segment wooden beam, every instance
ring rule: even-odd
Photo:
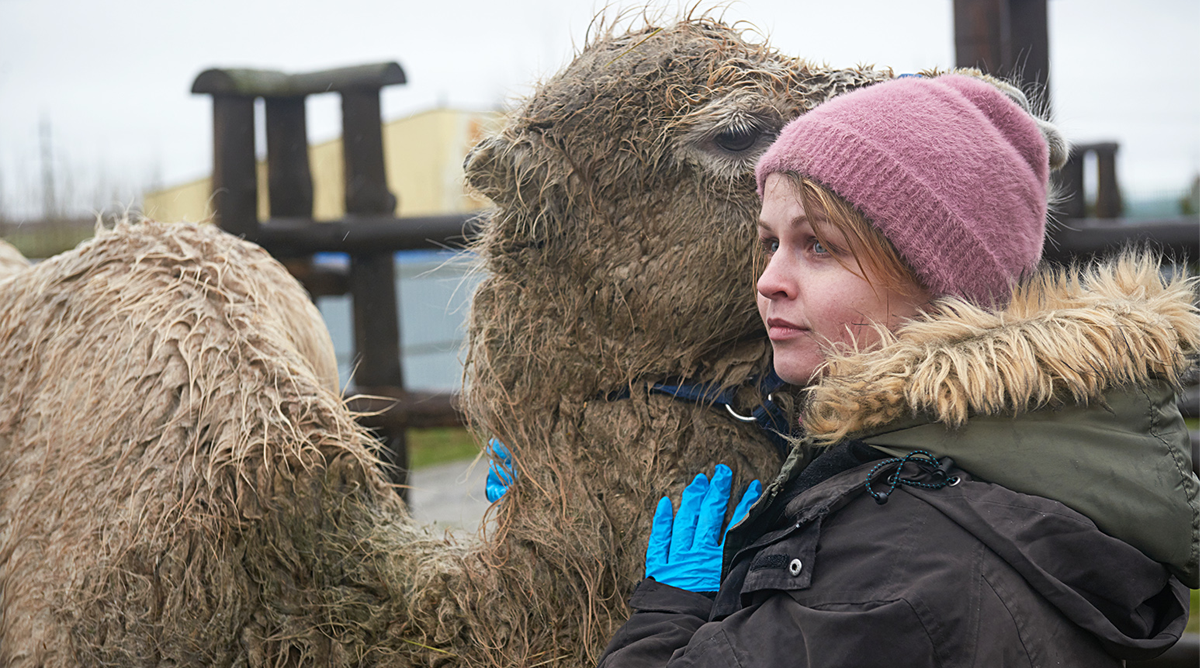
[[[292,257],[321,252],[345,252],[350,253],[453,248],[460,250],[479,235],[484,219],[477,213],[415,217],[397,218],[389,214],[348,216],[340,221],[319,222],[308,219],[273,219],[262,222],[255,232],[245,238],[262,246],[278,257]]]
[[[397,396],[358,395],[348,398],[347,403],[351,410],[359,415],[359,420],[366,426],[373,428],[420,428],[465,426],[465,417],[459,409],[461,399],[458,394],[402,391],[398,388],[376,388]]]
[[[1169,256],[1179,259],[1200,257],[1200,220],[1195,217],[1181,217],[1146,221],[1118,219],[1101,220],[1093,219],[1068,219],[1049,232],[1044,252],[1045,258],[1052,261],[1068,262],[1081,256],[1113,253],[1131,245],[1149,244],[1160,249]]]
[[[194,80],[191,92],[196,94],[229,95],[256,97],[292,97],[357,89],[379,89],[385,86],[406,83],[406,76],[402,68],[395,61],[369,64],[300,74],[287,74],[279,71],[250,69],[222,69],[216,68],[205,70]]]
[[[313,300],[323,296],[340,296],[349,293],[348,269],[336,266],[318,266],[311,261],[311,256],[306,255],[295,258],[281,257],[272,253],[276,258],[281,260],[290,273],[300,282]]]

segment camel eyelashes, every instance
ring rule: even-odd
[[[755,100],[724,99],[716,102],[699,114],[693,136],[696,147],[723,162],[731,160],[739,171],[744,168],[746,160],[751,160],[771,142],[784,123],[773,110],[754,104]]]
[[[727,151],[736,153],[744,151],[754,146],[762,134],[760,129],[750,126],[743,126],[724,130],[714,137],[714,144]]]

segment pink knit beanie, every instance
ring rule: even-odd
[[[952,75],[934,78],[902,77],[833,99],[789,123],[757,164],[757,180],[760,197],[768,174],[793,171],[821,183],[856,207],[889,239],[933,295],[958,295],[983,306],[1006,301],[1013,282],[1039,263],[1045,226],[1049,161],[1047,143],[1033,118],[997,88],[975,77]]]

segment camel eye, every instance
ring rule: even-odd
[[[695,121],[690,132],[682,137],[682,148],[691,153],[705,169],[729,179],[745,179],[752,176],[755,161],[769,146],[785,122],[775,110],[765,104],[755,104],[756,100],[734,100],[722,99],[693,114]]]
[[[718,146],[727,151],[735,153],[743,152],[755,145],[762,133],[760,129],[750,126],[742,126],[724,130],[715,136],[713,140]]]

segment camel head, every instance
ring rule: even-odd
[[[599,27],[574,62],[544,83],[511,115],[505,126],[474,148],[465,165],[468,182],[497,206],[477,247],[489,275],[477,293],[471,323],[470,377],[490,376],[521,396],[525,377],[548,389],[547,402],[563,394],[585,397],[616,390],[640,378],[727,381],[711,364],[750,340],[766,341],[753,302],[752,244],[759,203],[752,178],[755,162],[787,121],[837,93],[892,76],[889,71],[823,69],[778,53],[714,19],[702,18],[620,32]]]

